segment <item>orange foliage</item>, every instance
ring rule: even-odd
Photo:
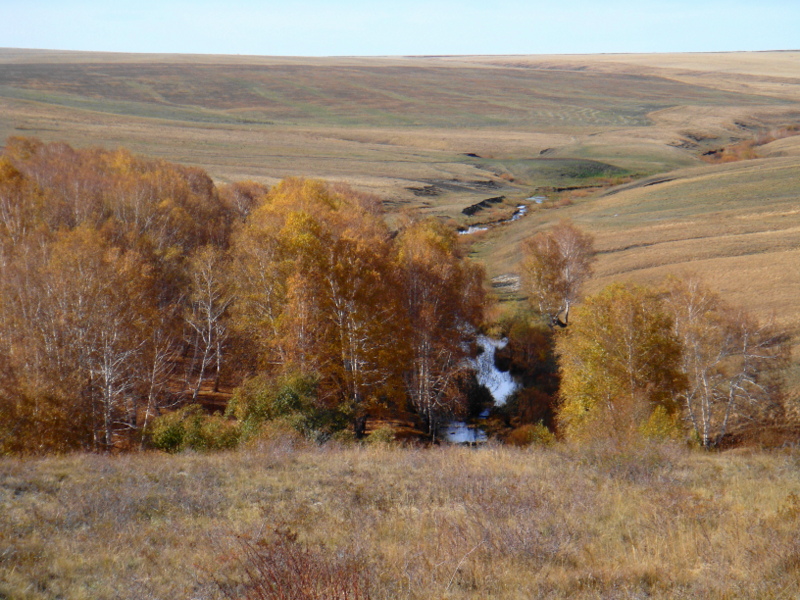
[[[252,181],[217,188],[203,170],[137,157],[126,150],[74,149],[67,145],[11,137],[0,160],[0,419],[0,450],[35,451],[81,447],[104,449],[130,445],[164,404],[175,404],[175,393],[196,399],[210,375],[216,392],[231,355],[241,364],[239,377],[261,371],[271,376],[302,371],[319,379],[319,405],[351,415],[357,430],[367,413],[403,413],[409,404],[433,430],[437,419],[460,410],[459,378],[470,337],[481,317],[483,304],[482,271],[465,260],[454,232],[433,221],[409,224],[396,236],[382,219],[377,198],[340,185],[302,179],[288,179],[270,189]]]

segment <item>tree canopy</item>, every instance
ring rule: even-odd
[[[584,232],[568,221],[562,221],[547,232],[540,232],[525,240],[522,245],[522,260],[521,264],[523,289],[528,296],[529,303],[552,325],[558,324],[564,326],[568,324],[570,308],[580,300],[583,284],[591,275],[594,258],[593,249],[593,236]]]
[[[276,381],[300,377],[315,382],[305,404],[321,415],[335,412],[360,434],[367,413],[414,414],[432,431],[443,418],[459,412],[464,401],[455,380],[464,372],[471,341],[481,320],[484,302],[482,271],[465,258],[455,233],[434,220],[409,220],[394,232],[384,223],[378,199],[338,184],[290,178],[269,189],[252,181],[217,187],[202,170],[138,157],[124,150],[79,149],[22,138],[11,138],[0,161],[0,451],[122,447],[136,442],[151,419],[165,408],[216,393],[225,378],[229,389],[251,379],[273,389]]]
[[[576,309],[573,323],[557,340],[557,350],[561,363],[561,404],[558,416],[561,428],[567,436],[578,439],[595,436],[622,437],[641,434],[668,435],[678,426],[679,413],[674,394],[685,388],[685,375],[680,371],[681,346],[673,331],[673,322],[653,291],[634,285],[613,284],[601,292],[588,298]]]

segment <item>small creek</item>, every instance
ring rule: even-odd
[[[457,231],[459,235],[470,235],[482,231],[486,231],[491,227],[513,222],[519,220],[527,214],[528,210],[527,205],[518,205],[515,211],[510,218],[483,225],[477,225]]]
[[[495,351],[505,347],[507,340],[496,340],[480,334],[476,341],[482,352],[472,361],[477,373],[477,379],[479,383],[487,388],[493,397],[495,406],[503,406],[510,396],[520,387],[509,372],[500,371],[495,365]],[[487,438],[485,432],[475,425],[469,425],[463,421],[451,421],[443,429],[443,440],[453,443],[470,443],[485,442]]]

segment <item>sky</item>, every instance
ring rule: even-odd
[[[695,52],[800,49],[800,0],[461,0],[408,0],[401,2],[354,0],[262,0],[0,0],[0,47],[98,51],[289,56],[361,56],[467,54],[564,54],[634,52]]]

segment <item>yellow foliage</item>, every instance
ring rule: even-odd
[[[681,349],[672,332],[672,322],[665,314],[656,296],[644,288],[630,285],[614,284],[589,299],[575,311],[574,321],[557,340],[557,351],[561,360],[562,383],[560,392],[562,401],[558,417],[561,428],[568,437],[578,438],[626,435],[631,431],[652,431],[654,435],[667,430],[667,421],[678,412],[673,398],[685,387],[685,379],[679,369]]]

